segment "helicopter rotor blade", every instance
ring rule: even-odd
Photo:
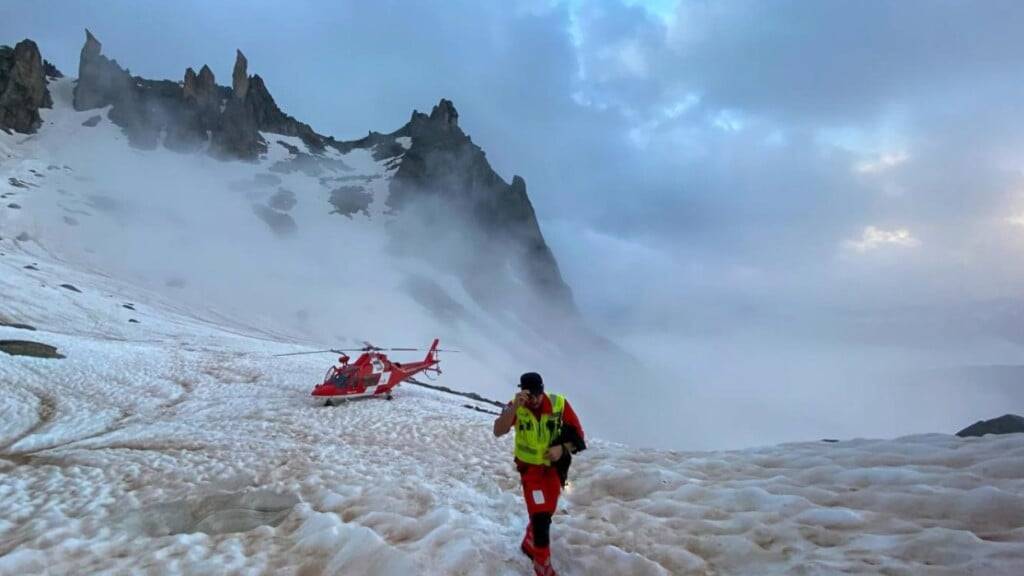
[[[334,353],[343,354],[347,352],[373,352],[396,351],[406,352],[413,351],[427,351],[429,349],[405,347],[385,348],[377,347],[369,344],[361,348],[335,348],[324,350],[309,351],[278,354],[272,356],[277,357],[325,353]],[[451,349],[435,349],[434,352],[442,352],[459,353],[462,351]]]
[[[289,356],[302,355],[315,354],[333,352],[338,352],[335,350],[332,349],[328,350],[308,351],[302,352],[298,352],[279,354],[271,355],[277,357]]]

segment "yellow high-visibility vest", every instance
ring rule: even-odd
[[[539,465],[550,465],[550,461],[545,458],[545,454],[551,443],[561,433],[562,419],[565,403],[565,397],[557,394],[548,394],[553,411],[549,414],[542,414],[540,420],[536,418],[531,410],[524,406],[520,406],[516,412],[515,457],[524,463]]]

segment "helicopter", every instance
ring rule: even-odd
[[[392,401],[392,391],[403,382],[422,372],[440,373],[438,354],[439,339],[435,338],[423,360],[403,363],[390,360],[384,352],[399,351],[416,351],[421,350],[416,348],[380,348],[366,342],[364,347],[356,349],[333,349],[318,351],[283,354],[277,356],[285,356],[331,352],[340,354],[337,365],[331,366],[326,373],[322,382],[314,387],[311,394],[318,402],[322,398],[325,406],[332,406],[333,402],[373,396],[380,396]],[[363,352],[353,363],[346,352]]]

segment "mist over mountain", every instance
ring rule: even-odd
[[[504,180],[491,167],[483,150],[461,129],[455,104],[443,98],[427,113],[415,112],[399,129],[345,141],[326,136],[280,110],[260,76],[249,74],[247,57],[237,51],[231,87],[219,85],[209,66],[185,69],[182,81],[144,79],[103,53],[101,42],[87,30],[76,79],[63,78],[54,68],[48,78],[38,49],[29,41],[12,53],[4,93],[5,130],[29,135],[10,151],[24,159],[26,189],[36,192],[3,213],[1,235],[111,275],[128,278],[172,298],[318,348],[365,341],[410,345],[438,336],[466,353],[451,368],[453,376],[499,398],[510,393],[520,371],[542,370],[559,390],[578,394],[619,436],[652,443],[660,435],[653,429],[636,435],[629,424],[612,417],[615,408],[602,400],[608,388],[644,372],[629,357],[586,325],[540,228],[522,177]]]
[[[476,242],[474,262],[469,262],[463,275],[469,282],[484,277],[508,280],[501,272],[508,262],[523,284],[536,292],[536,302],[544,302],[569,314],[575,314],[571,293],[540,230],[522,178],[517,176],[508,184],[492,170],[483,153],[458,126],[458,114],[452,102],[442,99],[428,115],[414,111],[408,124],[388,134],[374,132],[356,141],[341,141],[316,133],[311,127],[280,111],[260,75],[248,75],[248,59],[238,50],[230,87],[217,85],[211,69],[204,65],[198,74],[188,67],[181,82],[147,80],[133,75],[102,54],[102,44],[87,30],[74,92],[74,109],[84,111],[111,106],[107,117],[124,131],[132,146],[148,150],[161,146],[178,151],[203,150],[219,158],[252,160],[267,152],[269,134],[298,137],[308,149],[308,153],[289,148],[291,164],[273,168],[278,171],[299,170],[318,177],[322,173],[344,171],[344,164],[331,166],[324,154],[329,147],[344,155],[358,149],[370,151],[376,161],[387,162],[395,171],[388,188],[387,206],[393,211],[414,210],[416,204],[436,198],[443,201],[439,210],[451,212],[451,216],[432,213],[433,223],[443,228],[447,218],[470,226],[483,243]],[[357,182],[331,191],[350,196],[364,192]],[[472,291],[479,300],[485,298],[494,291],[480,286]],[[343,181],[323,177],[322,182],[326,187]],[[399,138],[408,138],[408,150],[397,142]],[[428,247],[422,243],[404,242],[406,246]]]

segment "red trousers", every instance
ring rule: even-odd
[[[525,553],[533,559],[535,573],[547,576],[555,574],[550,564],[550,537],[549,530],[552,516],[556,509],[561,489],[561,482],[557,472],[553,467],[518,463],[518,469],[520,473],[524,496],[530,520],[521,547]]]
[[[517,465],[521,476],[521,480],[528,513],[531,516],[538,513],[545,513],[554,514],[561,489],[561,481],[555,468],[550,466],[521,464]]]

